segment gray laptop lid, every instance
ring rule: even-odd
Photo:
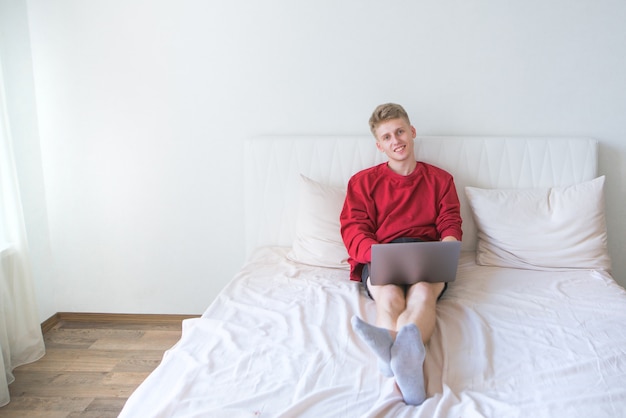
[[[434,241],[432,242],[411,242],[376,244],[372,246],[371,253],[370,280],[373,285],[396,284],[413,284],[420,281],[435,282],[450,282],[455,280],[461,248],[461,241]]]

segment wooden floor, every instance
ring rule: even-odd
[[[109,316],[110,321],[102,317],[86,317],[70,320],[63,319],[44,334],[47,354],[39,361],[14,369],[15,381],[9,387],[12,401],[0,410],[0,417],[96,417],[100,418],[117,417],[128,397],[133,391],[159,363],[165,350],[173,346],[180,337],[182,317],[178,316],[153,317],[141,316]]]

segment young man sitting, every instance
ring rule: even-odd
[[[436,320],[436,302],[445,290],[446,284],[421,282],[408,286],[389,285],[375,286],[369,281],[368,265],[371,261],[371,245],[379,243],[387,243],[398,240],[445,241],[462,239],[460,205],[452,176],[444,170],[416,160],[414,153],[416,130],[411,124],[407,112],[399,105],[391,103],[377,106],[370,119],[370,128],[376,140],[376,147],[388,157],[388,162],[364,170],[354,175],[349,181],[345,203],[340,217],[342,236],[350,257],[351,279],[361,281],[376,304],[376,325],[369,324],[356,317],[352,319],[353,329],[377,355],[381,372],[388,377],[393,376],[407,404],[420,405],[426,397],[423,369],[425,346],[434,331]]]

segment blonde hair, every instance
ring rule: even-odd
[[[382,104],[376,107],[369,120],[369,124],[371,132],[376,137],[375,130],[380,124],[389,120],[396,119],[400,118],[403,119],[410,125],[410,121],[407,113],[401,105],[393,103],[385,103],[387,104]]]

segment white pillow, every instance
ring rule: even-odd
[[[339,217],[344,203],[346,192],[344,188],[321,184],[301,174],[298,212],[296,218],[296,229],[295,238],[291,249],[287,257],[293,261],[310,265],[325,267],[349,269],[348,254],[341,237]]]
[[[605,177],[601,176],[593,180],[571,186],[539,189],[519,189],[513,190],[481,189],[473,187],[466,187],[465,192],[474,216],[478,230],[478,239],[476,261],[481,265],[545,270],[590,269],[610,270],[611,262],[608,252],[603,189]]]

